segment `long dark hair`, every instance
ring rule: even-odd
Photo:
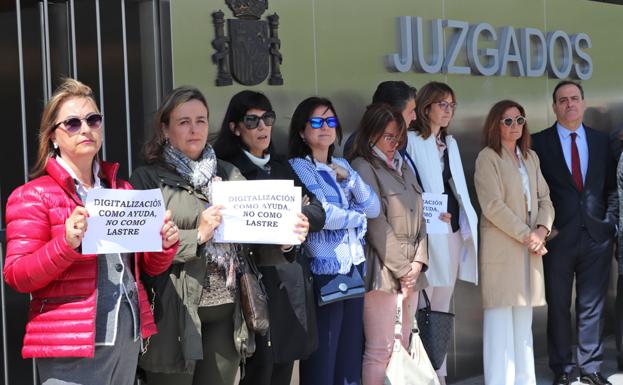
[[[253,109],[258,109],[268,111],[272,111],[272,106],[268,98],[262,93],[249,90],[245,90],[236,94],[231,98],[222,123],[221,128],[213,144],[213,147],[218,158],[226,160],[230,160],[234,158],[244,149],[248,149],[240,137],[234,134],[230,127],[230,123],[237,124],[242,121],[248,110]]]
[[[311,149],[301,136],[305,129],[309,119],[314,110],[319,107],[325,107],[333,112],[338,122],[336,128],[336,140],[340,145],[342,137],[342,130],[339,118],[333,105],[329,99],[320,97],[309,97],[301,102],[296,108],[291,119],[289,134],[289,158],[293,158],[298,157],[303,158],[313,153]],[[335,148],[335,143],[329,147],[328,157],[330,160]]]
[[[170,122],[170,115],[175,108],[182,104],[192,100],[198,100],[205,106],[209,117],[209,109],[205,97],[197,88],[189,86],[180,86],[172,91],[169,95],[166,96],[155,115],[153,127],[153,137],[144,145],[144,159],[149,165],[163,160],[163,151],[166,141],[164,133],[164,126],[168,126]]]
[[[383,134],[387,126],[392,122],[396,122],[399,133],[398,138],[401,144],[405,143],[407,139],[407,128],[401,113],[387,104],[379,103],[368,106],[360,122],[349,159],[349,161],[359,156],[371,163],[378,164],[379,160],[372,149],[375,144]]]
[[[500,121],[507,110],[514,107],[520,111],[521,115],[525,117],[525,109],[517,102],[510,100],[502,100],[492,106],[485,121],[483,129],[483,146],[493,149],[497,154],[501,156],[502,144],[500,128],[501,123]],[[526,158],[528,150],[531,146],[531,137],[530,135],[527,120],[522,129],[522,135],[518,142],[520,150],[524,158]]]

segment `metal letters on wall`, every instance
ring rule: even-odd
[[[399,52],[385,56],[386,67],[391,71],[406,72],[414,68],[417,72],[493,76],[504,76],[510,71],[511,76],[530,77],[539,77],[547,73],[549,77],[562,79],[569,77],[585,80],[592,76],[593,68],[592,58],[585,50],[591,47],[591,39],[586,33],[578,33],[570,36],[563,31],[557,30],[546,33],[534,28],[515,28],[511,26],[503,26],[497,30],[488,23],[470,24],[466,21],[434,19],[429,22],[429,49],[426,51],[423,30],[424,24],[421,17],[398,17],[398,42]],[[450,37],[444,46],[444,31]],[[464,58],[461,64],[459,58]]]
[[[248,86],[260,84],[271,73],[268,81],[269,85],[283,85],[283,80],[280,70],[282,59],[278,34],[279,16],[275,13],[267,17],[268,22],[260,19],[267,7],[267,0],[225,0],[237,19],[227,19],[228,36],[225,35],[225,24],[224,13],[220,10],[212,14],[215,28],[215,38],[212,43],[216,51],[212,56],[213,60],[217,65],[218,71],[216,82],[216,86],[223,86],[232,85],[234,78],[238,83]]]

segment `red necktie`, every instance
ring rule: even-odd
[[[572,176],[575,183],[579,191],[582,191],[583,187],[583,181],[581,172],[580,163],[579,152],[576,144],[576,140],[577,134],[575,133],[571,133],[571,147],[572,163],[571,161],[572,169]]]

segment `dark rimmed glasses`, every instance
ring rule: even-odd
[[[52,129],[55,129],[62,125],[65,131],[71,134],[77,133],[81,129],[82,125],[82,121],[85,121],[89,127],[94,130],[101,128],[103,120],[103,115],[96,113],[91,113],[83,118],[75,117],[70,117],[54,125]]]
[[[527,120],[524,116],[518,116],[514,118],[509,117],[500,120],[501,124],[502,123],[507,127],[511,127],[514,121],[518,124],[516,125],[523,125],[525,124]]]
[[[267,111],[261,116],[253,114],[245,115],[242,121],[244,125],[247,129],[254,129],[258,127],[261,119],[265,126],[272,126],[276,118],[276,115],[274,111]]]
[[[325,118],[317,117],[313,117],[309,119],[309,121],[311,128],[316,129],[322,128],[324,124],[326,121],[327,126],[331,128],[336,128],[338,124],[338,120],[337,117],[329,117]]]

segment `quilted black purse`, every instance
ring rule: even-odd
[[[420,337],[430,360],[435,370],[440,368],[446,356],[453,333],[453,326],[454,314],[450,313],[431,310],[430,302],[425,290],[420,290],[427,305],[417,311],[416,316]]]

